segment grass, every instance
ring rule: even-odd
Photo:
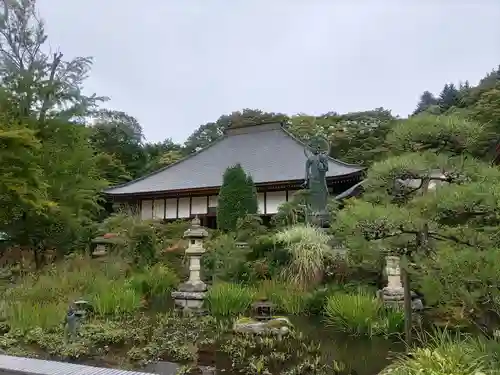
[[[220,316],[236,316],[240,314],[249,313],[252,303],[261,298],[267,298],[273,305],[273,312],[289,315],[305,315],[309,314],[311,305],[317,298],[314,293],[306,292],[301,289],[285,283],[271,280],[267,280],[253,286],[247,286],[239,284],[229,283],[217,283],[212,286],[208,293],[206,302],[208,308],[213,315]]]
[[[273,303],[275,312],[277,312],[292,315],[298,315],[307,313],[310,297],[310,293],[305,292],[301,289],[297,288],[292,285],[270,280],[266,280],[257,285],[257,295],[261,297],[265,297]]]
[[[445,329],[423,335],[420,341],[424,346],[410,349],[409,356],[401,356],[381,374],[404,375],[424,375],[428,374],[445,375],[462,375],[497,374],[500,367],[500,360],[498,357],[500,346],[500,342],[494,340],[474,339],[468,336],[457,334],[453,334]]]
[[[255,292],[252,288],[249,288],[239,284],[227,283],[217,283],[210,288],[207,294],[206,303],[208,308],[212,315],[221,317],[236,316],[240,314],[243,314],[249,311],[253,302],[254,302]]]
[[[398,333],[401,331],[404,321],[404,315],[402,311],[396,310],[386,310],[381,301],[374,296],[360,290],[356,294],[338,293],[330,295],[327,299],[324,312],[326,317],[327,324],[336,330],[350,334],[354,336],[362,336],[388,335]]]
[[[304,289],[318,284],[321,280],[325,267],[325,257],[333,254],[328,244],[330,237],[317,228],[306,225],[296,225],[275,233],[275,240],[284,245],[291,255],[291,261],[284,273],[285,278],[295,285]]]
[[[86,257],[76,257],[45,269],[38,273],[33,273],[26,276],[14,287],[6,289],[3,300],[0,306],[0,318],[4,318],[11,328],[27,331],[34,328],[51,329],[62,324],[65,315],[70,303],[79,299],[84,299],[90,301],[97,316],[120,316],[133,314],[142,308],[148,297],[153,295],[166,293],[177,284],[177,277],[169,268],[159,264],[152,267],[140,270],[131,268],[120,259],[111,258],[105,262],[94,261]]]

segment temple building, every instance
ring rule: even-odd
[[[159,170],[135,180],[108,189],[104,192],[115,202],[125,207],[133,214],[139,214],[142,219],[165,220],[188,219],[197,215],[201,220],[203,225],[215,228],[218,193],[226,169],[239,163],[247,174],[251,175],[257,188],[259,212],[265,220],[277,213],[279,205],[288,201],[304,182],[306,157],[304,151],[305,145],[284,129],[280,123],[264,123],[242,127],[229,128],[221,138],[207,147]],[[361,181],[364,169],[329,157],[329,169],[327,173],[327,184],[331,195],[335,196],[344,192]]]

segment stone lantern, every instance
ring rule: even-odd
[[[386,256],[386,271],[388,282],[387,286],[382,289],[381,295],[383,300],[386,305],[394,307],[402,306],[404,302],[404,289],[401,282],[400,257],[398,256]]]
[[[272,312],[273,304],[265,298],[261,298],[259,301],[255,302],[252,306],[254,311],[255,317],[256,320],[260,321],[264,321],[272,319]]]
[[[185,253],[188,258],[189,268],[189,276],[188,280],[180,285],[177,291],[172,292],[172,296],[177,306],[183,309],[192,310],[198,310],[202,307],[207,289],[207,285],[200,279],[201,263],[201,257],[205,252],[203,245],[205,238],[209,236],[206,229],[200,225],[199,217],[195,217],[192,221],[191,227],[184,232],[184,238],[188,240],[188,246]]]

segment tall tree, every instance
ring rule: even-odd
[[[438,104],[438,101],[430,91],[424,91],[420,98],[419,103],[418,101],[417,107],[413,113],[413,115],[415,115],[425,111],[430,108],[430,107]]]
[[[306,142],[313,136],[319,134],[330,140],[331,150],[330,156],[346,162],[364,165],[369,165],[374,161],[384,156],[388,152],[384,144],[386,135],[393,125],[395,120],[390,111],[380,108],[374,110],[350,113],[340,115],[335,113],[331,113],[320,116],[310,116],[302,114],[294,116],[291,118],[288,130],[298,138]]]
[[[251,176],[247,175],[241,165],[237,164],[227,169],[224,174],[222,183],[219,194],[217,213],[217,224],[218,228],[224,231],[235,231],[238,219],[242,218],[249,214],[256,214],[258,210],[257,192]]]
[[[98,166],[99,160],[89,142],[89,130],[79,120],[89,115],[101,98],[94,95],[89,97],[82,94],[83,83],[91,66],[91,59],[80,57],[70,60],[65,60],[62,53],[46,54],[44,45],[47,41],[43,21],[38,18],[34,0],[0,0],[0,83],[5,100],[2,104],[0,116],[10,120],[0,122],[0,128],[5,143],[10,142],[4,151],[16,149],[17,157],[23,157],[23,164],[8,154],[4,154],[5,161],[10,161],[12,167],[26,167],[24,174],[10,175],[17,178],[16,184],[6,179],[7,187],[17,185],[17,190],[32,188],[30,200],[20,196],[16,201],[21,203],[22,215],[12,215],[3,228],[18,244],[30,246],[34,252],[35,260],[39,266],[45,250],[54,248],[63,252],[70,250],[87,222],[95,216],[101,208],[99,204],[100,192],[106,183]]]
[[[132,178],[136,178],[143,174],[148,161],[148,157],[143,145],[143,138],[142,128],[138,121],[133,117],[121,111],[103,110],[99,110],[92,114],[93,125],[91,127],[90,139],[93,145],[98,151],[108,155],[115,159],[117,164],[123,165],[126,171]]]
[[[242,109],[244,110],[232,112],[230,115],[223,115],[215,122],[210,122],[199,127],[193,134],[189,136],[185,144],[186,152],[194,152],[206,147],[213,142],[221,138],[228,127],[233,126],[245,126],[268,121],[273,121],[286,122],[289,118],[285,115],[280,113],[266,112],[256,109]]]
[[[39,152],[41,145],[32,130],[8,117],[8,113],[0,111],[0,173],[2,177],[0,181],[0,231],[5,231],[13,221],[21,219],[26,211],[39,212],[44,210],[49,203],[47,195],[47,187],[40,164]]]
[[[11,94],[11,100],[15,103],[21,117],[36,116],[42,128],[46,118],[56,115],[60,118],[71,119],[85,117],[89,110],[94,108],[98,102],[106,99],[95,95],[85,96],[82,92],[82,85],[90,70],[92,62],[91,57],[77,57],[67,61],[61,52],[47,54],[45,46],[48,37],[45,31],[44,22],[37,16],[35,0],[0,0],[0,79],[3,89]]]
[[[453,83],[445,84],[445,85],[439,96],[438,100],[438,104],[440,108],[442,113],[446,112],[448,110],[453,107],[459,106],[460,102],[460,94],[458,90]]]
[[[146,153],[148,158],[148,162],[144,170],[144,173],[149,173],[151,172],[167,166],[179,160],[187,154],[185,148],[180,145],[175,143],[170,139],[166,139],[165,141],[156,143],[149,143],[144,145],[144,149]]]

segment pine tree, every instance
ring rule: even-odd
[[[230,231],[235,230],[238,219],[243,217],[248,214],[256,214],[258,210],[258,205],[256,189],[251,176],[247,175],[239,163],[234,166],[227,168],[223,176],[223,182],[219,194],[217,214],[217,222],[218,228],[224,231]]]
[[[439,96],[438,103],[440,108],[443,113],[449,109],[454,106],[458,106],[460,103],[460,94],[458,90],[453,83],[445,84],[445,85]]]

